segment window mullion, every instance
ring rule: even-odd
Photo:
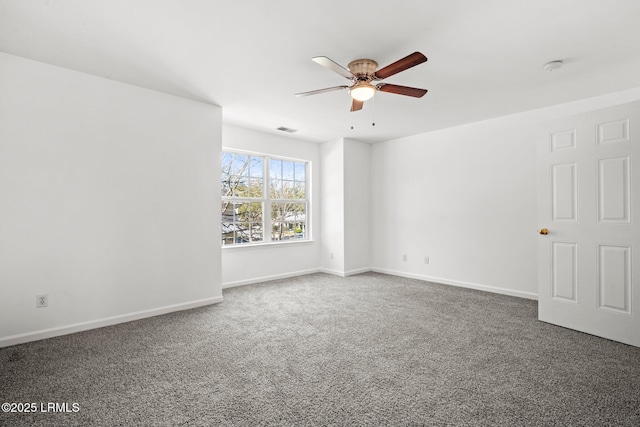
[[[269,191],[270,185],[270,157],[266,155],[263,159],[264,162],[263,167],[263,173],[265,177],[263,185],[264,185],[263,190],[264,199],[263,204],[264,237],[263,238],[265,242],[272,242],[272,228],[271,207],[271,203]]]

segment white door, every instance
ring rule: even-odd
[[[538,150],[539,179],[538,200],[539,229],[548,228],[548,234],[538,234],[538,268],[539,320],[640,347],[640,226],[640,112],[640,101],[567,118],[553,123],[540,139]]]

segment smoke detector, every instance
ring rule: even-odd
[[[564,61],[560,60],[555,60],[550,62],[549,62],[544,65],[543,68],[546,71],[553,71],[558,69],[562,67]]]

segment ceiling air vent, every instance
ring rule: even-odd
[[[278,127],[277,130],[289,133],[294,133],[298,131],[297,129],[289,128],[281,126],[282,127]]]

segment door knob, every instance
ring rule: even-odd
[[[538,229],[538,233],[542,235],[546,235],[550,232],[549,231],[547,228],[543,228],[539,230]]]

